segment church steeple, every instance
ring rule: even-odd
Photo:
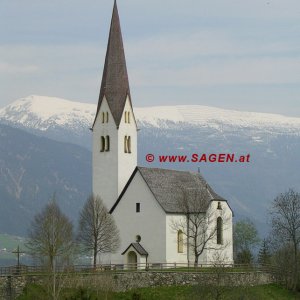
[[[128,78],[124,51],[118,11],[117,5],[115,0],[112,16],[108,42],[101,86],[100,93],[96,115],[92,130],[93,134],[93,193],[100,196],[109,210],[112,207],[129,179],[137,164],[137,128],[130,96],[129,82]]]
[[[119,127],[127,96],[128,96],[130,103],[131,101],[130,91],[125,56],[120,23],[117,5],[115,0],[112,16],[109,36],[105,62],[103,73],[101,86],[96,115],[93,126],[94,126],[97,117],[104,97],[106,98],[113,117],[117,127]]]

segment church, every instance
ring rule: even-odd
[[[233,213],[227,201],[216,193],[200,174],[192,172],[143,167],[137,166],[137,136],[138,130],[131,97],[120,23],[116,0],[113,9],[106,55],[98,104],[95,119],[92,127],[93,143],[93,194],[101,197],[107,208],[114,218],[120,234],[120,247],[117,252],[101,258],[101,263],[109,263],[119,265],[133,264],[138,266],[164,264],[185,264],[194,263],[196,258],[198,264],[212,263],[221,258],[224,263],[233,263],[232,224]]]

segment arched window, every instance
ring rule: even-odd
[[[177,233],[177,247],[178,253],[183,253],[183,234],[182,230],[179,230]]]
[[[223,221],[221,217],[218,217],[217,220],[217,244],[222,244],[223,242]]]
[[[131,136],[127,137],[127,147],[128,153],[131,153],[131,137],[129,137]]]
[[[127,136],[125,136],[124,139],[124,153],[128,153],[128,147],[127,140]]]
[[[106,140],[105,147],[106,145],[105,150],[107,153],[110,149],[110,137],[108,136],[106,136]]]
[[[109,114],[110,113],[106,112],[106,123],[110,122],[109,121]]]
[[[100,145],[100,152],[104,152],[105,150],[105,137],[103,136],[101,136]]]
[[[105,114],[106,113],[102,112],[102,123],[105,123]]]

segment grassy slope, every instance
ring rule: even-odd
[[[211,299],[215,299],[216,293],[215,289],[211,288],[187,287],[161,287],[159,288],[148,288],[142,289],[135,291],[135,293],[140,295],[141,299],[150,300],[169,300],[178,299],[182,300]],[[229,299],[258,300],[273,300],[300,299],[300,294],[295,294],[276,285],[263,285],[265,286],[260,286],[244,288],[239,287],[233,288],[224,288],[221,293],[221,299]],[[126,292],[128,293],[120,293],[116,295],[113,299],[120,300],[134,299],[132,296],[134,292]]]
[[[72,293],[68,292],[62,299],[76,300],[83,299],[96,300],[101,299],[114,300],[130,300],[134,299],[145,300],[186,300],[207,299],[205,300],[215,299],[213,295],[216,289],[210,288],[189,287],[177,286],[171,287],[146,288],[120,293],[106,293],[96,296],[96,293],[84,291],[79,291]],[[233,300],[237,299],[250,300],[277,300],[300,299],[300,294],[296,294],[276,285],[265,285],[261,286],[243,288],[241,287],[229,288],[222,289],[223,292],[220,299],[225,300]],[[34,300],[44,299],[45,295],[39,286],[31,286],[27,288],[27,293],[19,297],[17,300],[23,300],[36,299]]]

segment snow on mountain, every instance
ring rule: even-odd
[[[52,126],[63,126],[71,128],[75,128],[79,126],[89,128],[91,124],[91,120],[94,118],[95,110],[95,105],[91,104],[75,102],[59,98],[40,96],[33,95],[18,100],[0,110],[0,119],[34,129],[45,130]]]
[[[245,112],[198,105],[182,105],[180,106],[162,106],[135,108],[134,111],[140,127],[167,127],[173,124],[178,124],[183,123],[195,126],[208,127],[223,131],[227,129],[231,130],[232,127],[241,128],[250,128],[268,130],[269,129],[278,133],[293,134],[300,134],[300,118],[296,118],[275,114],[251,112]],[[0,110],[0,120],[20,125],[29,128],[43,130],[58,126],[73,130],[77,128],[82,130],[91,127],[96,111],[96,104],[80,103],[58,98],[32,95],[18,100]]]
[[[187,105],[183,106],[165,106],[141,108],[136,108],[135,113],[139,122],[144,125],[150,125],[156,127],[162,126],[162,123],[167,121],[176,123],[181,122],[198,126],[211,127],[223,131],[225,126],[247,128],[271,128],[277,130],[287,130],[291,133],[300,133],[300,118],[288,117],[276,114],[249,112],[245,112],[198,105]]]

